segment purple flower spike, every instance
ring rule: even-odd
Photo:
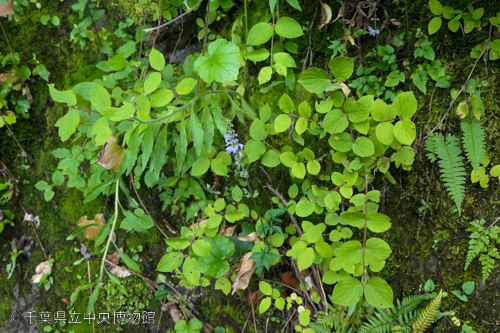
[[[380,30],[378,29],[374,30],[371,26],[368,26],[369,34],[372,36],[378,35],[380,32]]]

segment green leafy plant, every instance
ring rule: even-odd
[[[469,300],[468,299],[466,295],[471,295],[474,290],[474,281],[469,281],[462,284],[462,290],[453,290],[452,293],[453,294],[459,299],[462,301],[466,302]]]
[[[495,264],[496,259],[500,259],[500,254],[496,245],[500,244],[500,227],[492,225],[486,228],[484,219],[481,219],[470,222],[470,227],[466,229],[471,232],[469,243],[469,248],[466,259],[465,270],[467,270],[473,259],[479,256],[479,260],[482,266],[482,277],[484,282],[488,278]]]

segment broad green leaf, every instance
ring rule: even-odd
[[[459,20],[453,20],[455,19],[448,21],[448,27],[452,32],[456,32],[460,27],[461,25]]]
[[[259,119],[255,119],[250,127],[250,136],[255,140],[259,140],[261,141],[266,139],[268,134],[266,130],[264,122]]]
[[[354,64],[352,59],[344,57],[336,57],[330,61],[329,65],[330,71],[331,69],[332,74],[338,82],[343,82],[347,80],[353,73],[354,68]]]
[[[119,121],[123,120],[128,119],[136,112],[135,107],[129,102],[124,102],[124,105],[119,108],[109,107],[102,109],[101,113],[104,117],[109,119],[113,121]]]
[[[294,104],[292,100],[288,95],[289,94],[284,93],[281,97],[279,101],[279,106],[282,111],[286,113],[290,113],[294,111]]]
[[[353,144],[352,147],[353,152],[357,155],[361,157],[368,157],[373,155],[374,153],[374,145],[372,141],[365,137],[358,137]]]
[[[453,19],[455,15],[454,14],[454,8],[450,6],[444,6],[442,12],[443,17],[449,20]]]
[[[343,244],[342,246],[338,251],[337,258],[343,262],[343,263],[351,265],[355,265],[363,262],[363,255],[362,246],[359,241],[350,241]]]
[[[157,72],[153,72],[148,74],[144,83],[144,94],[149,94],[153,92],[160,85],[161,81],[161,73]]]
[[[309,124],[308,120],[304,118],[300,118],[296,121],[295,125],[295,129],[298,135],[302,135],[307,129]]]
[[[291,171],[293,176],[297,178],[303,179],[305,177],[306,173],[306,168],[304,164],[302,163],[296,163],[292,166]]]
[[[376,134],[377,138],[382,144],[389,145],[393,142],[394,138],[394,127],[392,123],[388,122],[385,122],[378,124],[376,128]]]
[[[365,256],[365,260],[367,264],[374,261],[382,261],[388,258],[392,252],[390,246],[383,240],[375,237],[369,239],[366,243]]]
[[[215,289],[217,290],[221,290],[223,291],[225,295],[229,295],[229,294],[231,291],[231,283],[226,277],[222,277],[218,279],[217,278],[215,285]]]
[[[202,148],[203,148],[204,134],[202,126],[198,119],[196,115],[197,114],[193,112],[190,116],[190,126],[189,124],[191,134],[193,141],[193,145],[195,149],[196,156],[197,158],[200,156]]]
[[[277,22],[275,28],[275,32],[280,36],[286,38],[295,38],[299,37],[303,35],[302,27],[301,26],[298,22],[291,18],[287,17],[281,17]]]
[[[99,146],[103,145],[108,140],[112,133],[111,129],[109,127],[108,120],[104,117],[100,117],[93,126],[92,129],[91,136],[96,135],[95,140],[96,145]]]
[[[271,67],[267,66],[266,67],[262,67],[258,75],[259,86],[266,83],[271,80],[271,79],[273,72]]]
[[[289,115],[285,114],[281,114],[275,119],[274,124],[275,131],[278,133],[283,132],[287,130],[291,124],[291,119]]]
[[[295,60],[294,60],[292,56],[285,52],[278,52],[273,55],[273,61],[276,63],[280,63],[286,67],[289,68],[295,68],[296,66]]]
[[[201,157],[194,162],[191,168],[191,175],[197,177],[198,177],[206,173],[210,167],[211,164],[209,159],[205,157]]]
[[[348,152],[352,149],[353,143],[351,135],[348,133],[345,132],[337,134],[331,135],[329,141],[328,141],[331,147],[336,150],[342,152]]]
[[[183,267],[183,274],[186,279],[191,283],[194,285],[199,285],[200,282],[201,270],[197,260],[189,257],[188,256],[185,260]]]
[[[341,133],[349,126],[349,121],[345,115],[342,111],[338,109],[331,110],[333,111],[328,112],[323,121],[323,127],[328,133],[333,134]]]
[[[111,106],[111,101],[110,96],[107,90],[102,86],[98,84],[94,83],[93,82],[90,91],[90,103],[91,101],[93,107],[98,111],[100,111],[105,108]]]
[[[384,232],[390,228],[391,227],[390,218],[383,214],[379,213],[373,213],[368,215],[367,223],[367,227],[373,232],[379,233]]]
[[[435,17],[429,22],[428,27],[429,36],[435,33],[440,29],[442,24],[442,20],[441,17]]]
[[[188,321],[190,322],[186,322],[186,320],[181,320],[176,323],[174,328],[176,333],[199,333],[202,328],[202,324],[201,323],[198,319],[194,318],[193,318]]]
[[[249,140],[245,145],[244,151],[249,159],[250,163],[251,163],[257,160],[266,152],[266,148],[264,144],[260,141],[253,140]]]
[[[434,15],[441,15],[443,8],[441,4],[438,0],[429,0],[429,7],[431,11]]]
[[[150,103],[151,107],[161,107],[166,105],[172,101],[174,95],[172,91],[166,88],[162,88],[157,90],[152,94]]]
[[[263,155],[262,160],[262,165],[272,168],[278,166],[281,162],[279,156],[279,152],[278,152],[274,150],[269,150]]]
[[[271,24],[264,22],[260,22],[253,26],[252,27],[248,33],[247,44],[248,45],[260,45],[265,43],[269,41],[271,38],[273,34],[274,30]]]
[[[312,214],[314,211],[315,204],[307,199],[308,198],[303,198],[297,203],[296,207],[295,212],[299,217],[306,217]]]
[[[491,176],[494,177],[500,177],[500,164],[498,164],[491,168],[490,173]]]
[[[197,59],[194,64],[194,68],[203,80],[208,83],[214,81],[222,83],[234,80],[237,80],[239,69],[241,65],[239,61],[239,48],[234,43],[226,41],[225,39],[218,39],[208,45],[208,52],[209,56],[204,56]]]
[[[211,238],[204,238],[211,244],[210,255],[208,256],[198,258],[200,267],[204,273],[212,276],[216,278],[219,278],[226,274],[229,270],[229,265],[228,260],[234,252],[234,245],[229,238],[223,235],[219,234]]]
[[[211,161],[211,168],[213,172],[217,175],[226,176],[227,174],[227,167],[225,162],[222,158],[218,157]]]
[[[254,62],[255,63],[261,61],[263,61],[269,58],[270,52],[266,49],[258,49],[260,50],[256,50],[246,53],[244,57],[249,60]]]
[[[118,71],[122,70],[123,69],[127,66],[128,62],[125,59],[123,54],[116,54],[116,55],[106,62],[106,64],[110,66],[113,70]]]
[[[370,109],[366,106],[363,104],[356,101],[352,98],[350,98],[345,102],[344,107],[346,112],[348,116],[350,121],[354,123],[359,123],[365,121],[368,117],[370,113]]]
[[[184,257],[181,253],[175,252],[171,252],[164,255],[159,262],[156,270],[160,272],[172,272],[176,269],[182,264]]]
[[[290,152],[285,152],[279,155],[279,157],[280,161],[286,166],[290,168],[294,166],[298,160],[297,156],[294,153]]]
[[[379,121],[384,121],[393,119],[396,115],[393,110],[393,109],[388,107],[388,106],[383,100],[379,99],[376,99],[372,104],[370,108],[371,115],[374,120]]]
[[[312,160],[312,161],[307,162],[307,170],[310,174],[315,175],[319,174],[320,170],[321,172],[321,167],[320,163],[316,160]]]
[[[462,288],[463,292],[468,295],[471,295],[474,290],[475,285],[474,281],[469,281],[464,283],[463,282]]]
[[[315,244],[315,248],[316,252],[322,256],[324,258],[332,258],[333,256],[333,251],[332,247],[329,243],[322,241],[320,241]]]
[[[179,140],[176,146],[175,147],[176,159],[176,163],[179,171],[181,169],[185,159],[187,151],[187,143],[188,145],[187,138],[186,124],[185,120],[182,120],[180,125],[179,136]]]
[[[367,283],[364,287],[364,294],[367,302],[372,306],[376,308],[380,308],[385,309],[393,307],[393,292],[390,286],[385,281],[380,278],[370,278]]]
[[[416,132],[414,123],[408,119],[402,119],[401,121],[397,122],[395,126],[394,127],[394,135],[397,140],[402,144],[409,145],[411,145],[416,137]]]
[[[329,74],[323,70],[312,67],[306,70],[302,73],[298,82],[303,85],[305,89],[312,93],[319,94],[324,92],[326,88],[331,82],[331,78]]]
[[[76,96],[74,92],[70,90],[66,91],[59,91],[54,88],[54,84],[49,84],[49,92],[51,96],[54,101],[62,103],[66,103],[69,106],[74,106],[76,103]]]
[[[76,130],[80,122],[80,118],[78,110],[74,109],[70,109],[70,111],[64,116],[58,120],[54,126],[59,127],[58,133],[64,143]]]
[[[271,304],[272,299],[269,297],[267,297],[260,301],[259,308],[259,313],[261,314],[267,311],[269,308]]]
[[[332,301],[336,304],[343,306],[352,306],[357,304],[361,300],[363,293],[363,286],[360,281],[354,278],[349,278],[341,280],[335,287],[332,297]]]
[[[209,256],[211,251],[211,243],[206,241],[203,239],[197,239],[192,245],[192,249],[196,255],[203,257]]]
[[[259,289],[263,294],[267,296],[271,296],[272,294],[272,288],[270,284],[264,281],[260,281],[259,284]]]
[[[334,191],[325,195],[324,200],[325,206],[329,209],[333,209],[334,207],[337,211],[339,205],[341,202],[342,201],[339,193],[335,191]]]
[[[149,61],[152,68],[158,71],[162,71],[164,69],[165,65],[165,59],[162,53],[153,48],[151,51],[149,58]]]
[[[414,161],[415,154],[412,147],[407,146],[402,146],[397,150],[396,157],[396,162],[397,162],[404,165],[412,165]]]
[[[412,117],[415,113],[417,109],[417,102],[415,97],[412,92],[405,92],[398,95],[395,99],[393,103],[396,113],[404,119],[408,119]]]
[[[208,153],[211,149],[214,138],[215,132],[214,134],[215,128],[213,118],[207,107],[203,111],[201,119],[201,123],[203,128],[204,136],[204,141],[205,147]]]
[[[297,263],[299,271],[301,271],[308,268],[313,264],[315,257],[315,253],[313,249],[309,247],[302,251],[299,255],[297,261]]]
[[[194,88],[196,86],[197,80],[196,80],[192,78],[186,78],[179,82],[176,87],[176,91],[178,94],[185,95],[190,93]]]
[[[473,20],[480,20],[482,17],[484,13],[484,8],[479,8],[475,9],[472,15]]]

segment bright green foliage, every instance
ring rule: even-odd
[[[438,163],[440,167],[441,178],[444,182],[450,195],[454,201],[460,214],[461,212],[461,204],[464,198],[464,194],[465,190],[464,186],[466,173],[463,163],[463,158],[461,155],[461,151],[457,143],[458,139],[454,135],[450,135],[445,139],[441,134],[437,134],[427,139],[426,146],[427,151],[431,154],[433,160],[435,155],[439,159]]]
[[[471,164],[475,173],[478,169],[481,161],[484,155],[485,151],[485,137],[484,132],[481,125],[474,117],[468,116],[461,121],[461,126],[463,133],[463,146],[466,152],[467,159]]]
[[[223,39],[219,39],[208,45],[208,56],[201,57],[196,60],[194,64],[194,68],[199,74],[202,79],[207,82],[211,82],[214,81],[223,83],[229,81],[237,79],[239,69],[241,65],[238,58],[239,54],[239,50],[236,45]]]
[[[466,230],[471,232],[469,243],[469,248],[466,259],[465,270],[467,270],[468,266],[471,264],[472,260],[478,256],[482,266],[482,275],[483,281],[486,281],[495,265],[496,260],[500,259],[500,254],[497,247],[500,243],[500,227],[496,226],[488,227],[490,228],[485,227],[485,221],[483,219],[470,222],[471,226]]]
[[[412,326],[413,330],[417,333],[424,332],[430,325],[434,320],[434,319],[438,313],[441,302],[442,296],[442,291],[437,295],[418,316]]]

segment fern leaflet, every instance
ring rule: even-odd
[[[442,289],[438,295],[434,298],[420,314],[417,319],[412,326],[414,333],[426,332],[425,331],[430,325],[434,320],[435,317],[438,313],[439,308],[441,303],[442,295]]]
[[[313,329],[316,333],[331,333],[331,329],[325,326],[314,322],[310,322],[309,325],[309,327]]]
[[[485,221],[483,219],[470,222],[472,226],[466,230],[468,231],[472,231],[469,242],[469,248],[466,259],[465,270],[480,253],[479,260],[482,266],[482,273],[483,283],[488,278],[495,264],[495,259],[500,259],[500,254],[495,244],[500,244],[500,227],[496,226],[488,228],[484,228]]]
[[[471,164],[473,168],[474,172],[477,172],[481,161],[485,152],[485,137],[483,129],[481,125],[474,117],[468,116],[461,121],[461,126],[463,133],[462,142],[463,140],[463,146],[466,152],[467,159]]]
[[[435,135],[435,150],[439,159],[438,163],[440,167],[441,179],[445,182],[448,192],[454,201],[461,215],[461,204],[464,198],[464,191],[465,175],[466,175],[462,156],[460,156],[461,151],[457,143],[458,139],[452,135],[448,135],[445,141],[441,134]]]

